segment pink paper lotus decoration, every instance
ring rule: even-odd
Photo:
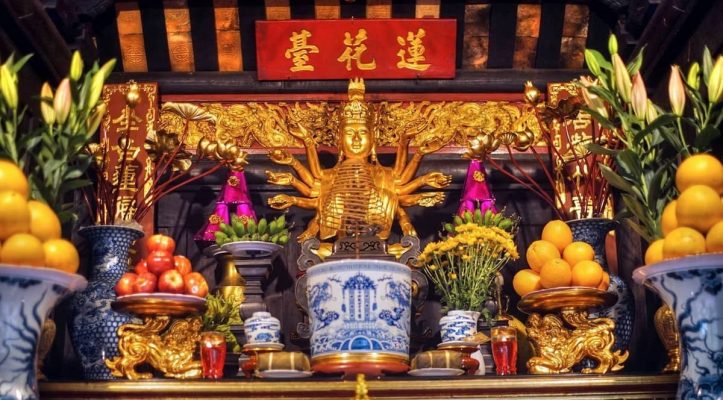
[[[460,215],[467,211],[474,212],[478,207],[483,214],[488,208],[493,212],[497,212],[495,205],[495,199],[490,190],[486,180],[486,176],[484,166],[481,160],[472,159],[468,168],[466,179],[458,213]]]

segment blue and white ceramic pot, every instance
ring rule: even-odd
[[[723,398],[723,254],[709,254],[664,261],[637,269],[633,275],[634,280],[655,291],[674,312],[680,335],[681,357],[681,367],[680,382],[678,386],[678,399],[715,400]]]
[[[600,312],[596,316],[611,318],[615,323],[615,343],[613,347],[613,351],[619,350],[624,351],[628,350],[632,336],[635,305],[631,290],[625,282],[618,276],[608,272],[605,248],[606,237],[608,233],[616,228],[617,222],[604,218],[590,218],[567,221],[573,233],[573,240],[588,243],[593,247],[595,254],[595,260],[609,273],[610,281],[608,291],[617,294],[618,299],[615,305]]]
[[[411,319],[411,270],[406,265],[392,261],[351,259],[320,263],[308,269],[306,290],[311,324],[311,348],[312,364],[345,363],[379,359],[407,364],[409,360],[409,338]]]
[[[118,342],[117,331],[120,326],[133,321],[132,316],[111,310],[111,304],[116,298],[114,287],[123,274],[128,271],[129,250],[134,241],[142,237],[144,232],[131,227],[112,226],[94,226],[81,229],[79,233],[85,238],[90,248],[90,258],[87,288],[74,296],[72,300],[72,319],[70,325],[71,340],[82,364],[84,378],[90,380],[99,380],[114,379],[104,361],[118,355]]]
[[[244,330],[246,338],[246,342],[249,344],[276,343],[280,343],[280,321],[268,312],[254,312],[251,317],[244,322]]]
[[[37,347],[43,324],[52,308],[62,299],[74,291],[83,289],[87,283],[81,275],[68,273],[57,270],[44,268],[0,265],[0,399],[7,400],[39,399],[36,379]]]
[[[447,342],[460,341],[477,333],[477,323],[480,313],[475,311],[461,310],[450,310],[445,317],[440,318],[440,329],[441,339],[443,343]]]

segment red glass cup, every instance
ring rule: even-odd
[[[516,329],[508,326],[491,327],[491,342],[492,352],[496,368],[497,375],[514,375],[518,372],[516,371],[517,355],[517,344]]]
[[[202,332],[200,340],[202,372],[204,378],[215,379],[219,379],[223,378],[223,371],[226,354],[226,340],[224,334],[214,331]]]

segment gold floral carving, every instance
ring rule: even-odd
[[[668,354],[669,360],[665,367],[663,368],[663,372],[668,373],[680,372],[681,357],[679,343],[679,332],[676,323],[675,316],[671,309],[666,305],[662,305],[656,312],[654,318],[654,322],[656,330]]]
[[[479,134],[492,135],[496,137],[529,131],[534,135],[534,143],[539,142],[541,131],[533,112],[521,104],[489,101],[485,102],[383,102],[369,103],[375,118],[376,147],[397,147],[403,132],[417,131],[410,144],[415,146],[435,140],[453,147],[466,147],[469,140]],[[198,121],[191,122],[186,144],[195,147],[202,138],[227,142],[231,141],[241,148],[257,147],[272,148],[303,148],[302,142],[290,134],[290,126],[302,125],[311,133],[317,145],[337,147],[335,139],[339,124],[340,103],[324,102],[246,102],[242,103],[201,103],[197,105],[216,117],[216,124]],[[162,129],[182,131],[184,121],[176,115],[162,111],[160,121]]]

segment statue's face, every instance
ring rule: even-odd
[[[355,123],[353,122],[344,124],[341,131],[342,136],[341,141],[345,157],[350,158],[365,158],[370,155],[373,147],[372,135],[365,123]]]

